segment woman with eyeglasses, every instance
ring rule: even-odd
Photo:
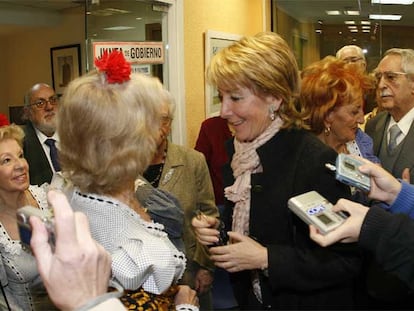
[[[201,212],[215,218],[219,216],[218,210],[215,204],[215,198],[207,164],[203,154],[193,149],[188,148],[169,142],[169,137],[175,106],[173,97],[168,91],[164,89],[163,98],[160,133],[157,143],[157,148],[150,165],[145,171],[144,176],[152,186],[170,193],[176,198],[184,212],[183,240],[187,259],[187,267],[181,282],[196,290],[199,298],[201,310],[212,310],[211,286],[213,281],[214,264],[209,257],[208,248],[197,241],[191,225],[191,219],[196,213]]]

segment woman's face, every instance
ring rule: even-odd
[[[234,130],[234,135],[238,141],[243,142],[253,141],[256,138],[270,125],[270,113],[269,109],[271,104],[275,106],[275,113],[279,108],[281,100],[277,99],[270,95],[263,98],[257,96],[248,88],[242,87],[234,90],[228,90],[220,89],[218,90],[221,103],[221,117],[227,120],[229,124]]]
[[[171,124],[172,120],[170,115],[169,108],[168,104],[164,104],[162,107],[161,112],[161,121],[159,135],[159,139],[156,146],[160,147],[164,141],[168,136],[170,134],[171,128]]]
[[[361,94],[354,100],[350,103],[337,108],[328,115],[328,123],[331,128],[331,133],[334,143],[345,143],[354,140],[355,138],[358,127],[358,125],[364,123],[363,104],[363,98]]]
[[[29,186],[29,181],[28,164],[26,160],[23,155],[23,151],[15,139],[6,139],[0,142],[0,190],[1,192],[5,191],[9,192],[18,191],[25,191]]]

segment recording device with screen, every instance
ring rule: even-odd
[[[17,223],[21,241],[23,248],[28,251],[31,251],[30,244],[32,233],[32,228],[29,222],[30,216],[36,216],[44,223],[48,233],[49,239],[49,243],[54,251],[55,239],[54,224],[53,217],[51,211],[45,210],[41,210],[32,206],[25,206],[18,209],[16,213],[17,217]]]
[[[341,182],[351,186],[355,187],[364,191],[369,192],[371,185],[370,180],[370,176],[363,173],[359,171],[358,167],[364,164],[364,163],[357,159],[349,155],[343,153],[339,153],[337,157],[336,162],[336,179]]]
[[[341,225],[347,217],[344,213],[340,212],[338,213],[331,210],[333,205],[316,191],[312,191],[293,197],[288,200],[288,207],[299,217],[308,224],[312,224],[316,226],[322,234],[325,234]]]

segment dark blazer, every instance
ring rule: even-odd
[[[405,168],[410,168],[410,182],[413,183],[414,181],[414,158],[413,154],[414,150],[414,122],[413,122],[407,135],[404,139],[400,152],[397,158],[391,171],[392,175],[397,178],[401,178],[402,172]],[[372,137],[373,141],[373,146],[374,154],[379,157],[380,150],[383,143],[386,143],[385,135],[390,118],[390,114],[387,112],[381,112],[367,122],[365,129],[365,132]],[[383,160],[380,158],[381,162]]]
[[[315,190],[334,204],[340,197],[349,198],[351,193],[348,187],[336,181],[333,173],[325,167],[326,163],[334,164],[337,155],[335,151],[321,142],[312,134],[304,130],[282,130],[257,150],[264,172],[251,175],[250,236],[268,248],[268,276],[259,272],[263,301],[263,308],[268,309],[310,309],[314,310],[329,309],[351,309],[353,305],[353,281],[359,272],[361,263],[360,253],[355,244],[338,244],[324,249],[309,239],[309,227],[287,208],[287,200],[296,195]],[[238,273],[231,274],[235,295],[242,309],[253,309],[261,306],[252,305],[248,294],[251,290],[251,277],[250,270]],[[231,168],[228,163],[223,169],[225,186],[231,185],[234,180]],[[234,146],[231,140],[227,145],[230,160],[234,153]],[[232,202],[226,201],[226,215],[231,215]]]
[[[25,134],[24,142],[23,147],[24,155],[29,165],[30,184],[35,185],[40,185],[46,182],[50,183],[53,175],[53,171],[49,163],[48,159],[40,142],[37,136],[34,128],[31,122],[27,122],[23,127]]]

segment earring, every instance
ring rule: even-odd
[[[325,136],[329,136],[331,132],[331,127],[329,126],[324,128],[324,132]]]
[[[269,108],[269,116],[271,121],[274,121],[276,117],[276,112],[275,114],[276,109],[275,105],[270,105]]]

